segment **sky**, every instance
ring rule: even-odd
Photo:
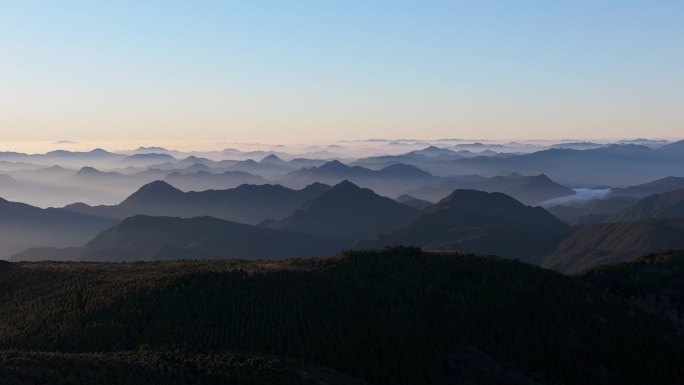
[[[137,142],[235,142],[294,143],[371,138],[571,139],[653,137],[684,138],[684,1],[581,0],[571,1],[403,1],[399,0],[231,1],[68,1],[0,0],[0,144],[38,141]]]

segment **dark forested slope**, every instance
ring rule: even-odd
[[[586,270],[579,274],[580,278],[611,293],[630,300],[650,312],[679,324],[684,328],[684,251],[671,251],[639,257],[633,260],[617,264],[602,266]]]
[[[104,358],[105,366],[115,372],[128,365],[137,371],[153,365],[179,371],[178,361],[195,376],[208,372],[210,367],[191,357],[168,364],[153,355],[171,351],[188,351],[190,355],[247,352],[283,357],[319,367],[327,367],[373,384],[483,383],[538,384],[675,384],[684,382],[682,342],[675,327],[581,281],[515,261],[469,255],[425,253],[411,247],[372,252],[350,252],[338,257],[274,262],[202,261],[99,264],[78,262],[0,263],[0,350],[42,351],[62,355],[60,369],[69,373],[84,365],[80,355],[98,352],[84,364],[91,368],[109,354],[122,356],[115,361]],[[25,368],[6,354],[0,358],[0,373]],[[51,365],[46,358],[32,356],[37,365]],[[150,359],[135,356],[152,351]]]

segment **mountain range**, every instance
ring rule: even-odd
[[[103,230],[115,224],[114,220],[78,213],[74,213],[56,209],[43,209],[20,203],[8,201],[0,198],[0,258],[5,259],[28,248],[46,246],[60,247],[79,246],[83,244]]]
[[[218,190],[234,188],[243,184],[267,184],[270,182],[263,177],[258,176],[242,171],[227,171],[218,173],[201,170],[186,170],[182,172],[177,172],[167,173],[163,180],[183,190],[188,191]]]
[[[397,191],[403,191],[432,183],[440,179],[416,167],[404,164],[393,164],[378,170],[374,170],[359,166],[349,166],[337,160],[333,160],[317,167],[304,168],[290,173],[279,179],[280,183],[290,186],[301,186],[315,182],[334,184],[347,180],[360,186],[369,188],[380,194],[388,196],[397,195]]]
[[[243,185],[227,190],[210,190],[195,192],[184,192],[163,181],[155,181],[144,186],[119,204],[111,206],[90,206],[83,204],[75,204],[64,207],[63,210],[108,218],[123,219],[130,216],[137,215],[190,217],[201,216],[213,216],[220,219],[250,224],[256,224],[267,219],[282,218],[297,210],[301,205],[328,190],[330,186],[319,184],[312,184],[300,190],[293,190],[277,185]]]
[[[446,198],[422,212],[418,217],[403,224],[393,231],[379,236],[374,239],[360,242],[354,246],[359,249],[381,247],[388,245],[413,245],[428,249],[472,251],[519,259],[531,263],[538,263],[544,257],[553,251],[569,233],[568,226],[540,207],[526,206],[513,198],[501,193],[490,193],[472,190],[456,190]]]
[[[361,188],[348,181],[343,181],[317,197],[307,202],[299,209],[283,219],[265,222],[261,226],[354,241],[372,237],[391,230],[401,223],[418,215],[417,210],[408,206],[377,194],[369,189]]]
[[[573,195],[574,191],[553,181],[547,176],[543,174],[535,176],[524,176],[513,173],[508,175],[488,178],[476,176],[446,178],[447,180],[437,185],[427,186],[407,191],[407,194],[429,201],[436,201],[446,196],[456,189],[469,189],[490,192],[500,192],[509,195],[526,204],[535,205],[541,202],[555,198]]]

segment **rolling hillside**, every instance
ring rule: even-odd
[[[564,272],[575,272],[598,265],[623,261],[653,252],[675,249],[684,249],[684,220],[678,219],[663,219],[659,220],[649,220],[634,222],[600,223],[586,226],[581,228],[562,242],[554,253],[544,259],[541,266]]]
[[[642,199],[631,205],[610,218],[611,221],[632,221],[653,218],[684,218],[684,189],[680,189],[674,191],[650,196]]]

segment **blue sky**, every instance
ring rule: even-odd
[[[224,139],[278,142],[347,139],[371,137],[553,138],[682,137],[684,112],[684,2],[680,1],[282,1],[21,1],[0,1],[0,140],[49,140]]]

